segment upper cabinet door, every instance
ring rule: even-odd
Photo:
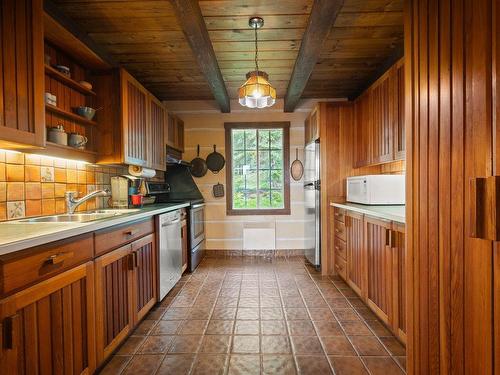
[[[372,97],[370,93],[365,93],[355,101],[355,136],[354,140],[355,144],[355,166],[356,168],[365,166],[370,164],[370,130],[372,121],[371,108]]]
[[[42,0],[1,0],[0,5],[0,69],[1,73],[0,78],[0,146],[4,148],[14,148],[18,145],[44,146],[45,142],[44,104],[43,39],[43,19]]]
[[[149,112],[148,99],[149,93],[128,73],[122,69],[121,72],[121,83],[123,111],[122,115],[123,135],[123,158],[125,163],[140,166],[149,166],[148,159],[148,149],[149,147],[148,140],[150,136],[150,124],[148,121],[148,110]]]
[[[181,119],[176,116],[172,114],[168,114],[168,120],[167,141],[167,145],[179,151],[184,152],[184,123]]]
[[[150,114],[151,136],[149,162],[150,167],[159,170],[166,170],[166,152],[165,135],[167,123],[167,115],[166,110],[162,103],[151,95],[149,97]]]
[[[404,105],[405,107],[404,98],[404,66],[402,62],[397,67],[392,78],[393,82],[393,94],[391,98],[393,105],[393,122],[394,156],[395,160],[400,160],[405,159],[405,137],[404,114]]]
[[[393,152],[392,125],[390,121],[390,104],[389,106],[390,90],[389,77],[388,77],[371,90],[372,100],[372,108],[371,115],[372,119],[370,132],[371,152],[371,164],[379,164],[393,160]]]

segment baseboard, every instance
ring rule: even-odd
[[[285,257],[283,258],[292,257],[304,257],[304,249],[289,249],[267,250],[231,250],[205,249],[205,256],[210,258],[231,257]]]

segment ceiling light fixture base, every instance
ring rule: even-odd
[[[257,17],[251,17],[249,20],[249,26],[254,29],[259,29],[263,27],[264,23],[264,22],[263,18],[259,17],[255,16]]]

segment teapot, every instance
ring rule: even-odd
[[[69,136],[69,140],[68,142],[69,146],[74,147],[80,149],[85,149],[85,147],[88,141],[88,138],[84,136],[77,133],[71,133]]]

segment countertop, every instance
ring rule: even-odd
[[[365,205],[346,202],[344,203],[333,203],[333,202],[329,204],[334,207],[342,208],[348,210],[360,213],[365,214],[379,218],[393,221],[405,224],[405,205]]]
[[[15,221],[0,222],[0,255],[6,254],[78,235],[122,224],[189,206],[189,203],[156,204],[144,207],[137,211],[118,216],[82,223],[54,223],[54,222],[30,223]]]

